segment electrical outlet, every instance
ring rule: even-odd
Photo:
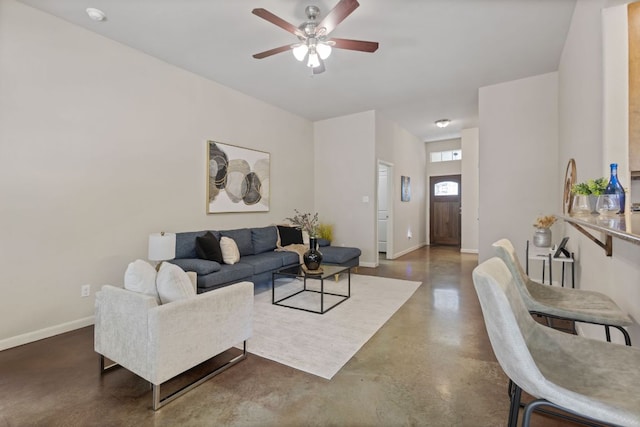
[[[90,296],[91,290],[91,284],[81,285],[81,297],[86,297]]]

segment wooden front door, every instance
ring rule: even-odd
[[[447,176],[438,176],[430,177],[430,243],[436,245],[445,245],[460,246],[461,242],[461,175],[449,175]]]

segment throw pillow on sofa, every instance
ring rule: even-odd
[[[130,263],[129,263],[124,275],[124,288],[131,291],[153,296],[160,305],[160,299],[156,287],[156,277],[157,273],[155,268],[150,264],[143,260],[139,259]]]
[[[166,304],[175,301],[195,297],[196,293],[191,281],[186,272],[176,265],[168,262],[163,262],[158,272],[156,279],[156,286],[162,304]]]
[[[230,265],[234,264],[238,262],[240,258],[240,253],[238,247],[233,239],[225,236],[220,239],[220,244],[224,263]]]
[[[219,241],[210,231],[208,231],[204,236],[196,237],[196,252],[199,258],[207,260],[214,261],[219,263],[223,262],[222,253]]]
[[[280,246],[283,247],[293,244],[304,244],[303,238],[302,231],[298,228],[287,226],[283,226],[279,225],[277,226],[280,239]]]

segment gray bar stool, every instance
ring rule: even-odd
[[[640,350],[632,347],[611,344],[561,332],[541,325],[532,318],[512,273],[501,259],[493,258],[477,266],[473,273],[473,281],[480,303],[491,344],[500,366],[515,385],[515,391],[511,396],[508,426],[515,427],[518,421],[521,392],[525,391],[536,399],[525,406],[522,426],[529,426],[534,411],[542,412],[544,406],[554,410],[543,412],[579,422],[584,421],[573,417],[580,417],[617,426],[640,427]],[[572,415],[558,414],[555,410],[560,410]]]
[[[632,319],[618,307],[616,303],[607,296],[598,292],[578,289],[553,287],[544,285],[531,280],[523,270],[513,246],[509,240],[502,239],[492,244],[496,254],[500,257],[510,270],[517,288],[529,312],[550,318],[562,319],[605,326],[606,340],[611,342],[610,327],[616,328],[622,333],[627,346],[631,345],[630,336],[624,327],[633,324]]]

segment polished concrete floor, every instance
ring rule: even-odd
[[[448,247],[425,247],[393,261],[382,260],[378,269],[360,267],[357,273],[422,281],[422,285],[409,300],[340,371],[333,379],[329,381],[250,354],[246,360],[155,412],[150,409],[151,393],[148,383],[123,369],[117,369],[100,377],[97,356],[93,351],[93,328],[89,327],[34,343],[0,352],[0,426],[344,426],[505,426],[508,412],[507,380],[495,359],[487,337],[480,308],[471,282],[471,271],[477,264],[477,257]],[[571,425],[536,415],[533,425],[546,427]]]

